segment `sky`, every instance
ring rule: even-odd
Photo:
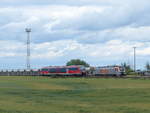
[[[143,69],[146,63],[150,61],[150,0],[82,0],[14,0],[1,0],[0,7],[0,65],[0,69],[22,69],[26,68],[26,45],[27,35],[24,28],[32,28],[31,37],[31,64],[32,68],[39,68],[43,66],[56,65],[65,65],[68,60],[72,59],[80,59],[84,60],[93,66],[118,65],[125,62],[133,67],[133,47],[137,47],[136,51],[137,61],[137,69]]]

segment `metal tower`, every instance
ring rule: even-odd
[[[27,70],[30,70],[31,66],[30,65],[30,38],[31,28],[26,28],[25,30],[27,34],[27,65],[26,63],[27,67]]]
[[[134,72],[136,72],[136,48],[138,47],[133,47],[134,51]]]

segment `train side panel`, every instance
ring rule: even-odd
[[[124,72],[121,71],[119,67],[97,67],[96,69],[95,67],[94,75],[99,76],[122,76]]]
[[[78,66],[64,66],[62,67],[48,67],[41,69],[41,74],[44,75],[52,75],[67,76],[72,76],[75,75],[73,76],[77,75],[81,76],[83,74],[83,70]]]

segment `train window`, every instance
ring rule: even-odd
[[[50,71],[48,72],[52,73],[56,73],[57,71],[57,69],[53,68],[48,70]]]
[[[59,72],[60,71],[62,73],[66,73],[67,72],[66,68],[60,68]]]
[[[122,72],[126,70],[122,67],[120,67],[120,71],[122,71]]]
[[[48,69],[42,69],[42,71],[48,71]]]
[[[70,71],[77,71],[79,69],[77,68],[69,68]]]
[[[80,66],[80,70],[85,70],[86,68],[82,66],[81,68]]]

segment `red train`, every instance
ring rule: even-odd
[[[85,67],[81,66],[50,66],[48,67],[42,68],[40,72],[40,74],[45,75],[57,75],[60,76],[58,75],[65,76],[81,76],[86,75]]]

